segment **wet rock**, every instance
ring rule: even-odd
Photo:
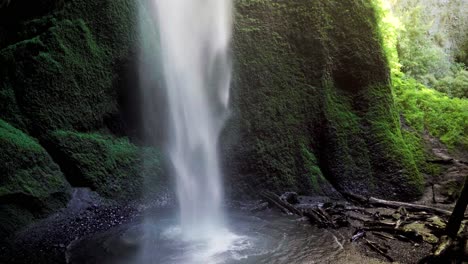
[[[291,204],[298,204],[299,202],[298,194],[295,192],[286,192],[280,196],[280,199]]]
[[[462,187],[463,187],[463,183],[464,177],[459,177],[461,178],[451,179],[446,181],[441,184],[441,187],[440,194],[445,197],[446,200],[443,202],[447,203],[451,203],[456,201],[460,195]]]

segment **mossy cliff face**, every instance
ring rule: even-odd
[[[0,10],[0,119],[5,120],[0,123],[0,142],[2,151],[0,155],[0,215],[2,226],[0,233],[1,237],[65,205],[70,197],[70,184],[74,187],[89,187],[105,197],[116,199],[132,199],[140,197],[144,184],[153,186],[152,191],[159,192],[161,169],[159,152],[153,148],[137,146],[128,140],[122,114],[121,75],[122,61],[128,61],[137,42],[136,17],[136,1],[125,0],[81,1],[45,0],[36,1],[24,0],[11,0],[6,3],[1,1]],[[150,175],[155,182],[146,182],[144,175]],[[7,122],[18,129],[13,129]]]
[[[34,139],[0,119],[0,222],[0,241],[21,227],[31,222],[38,217],[41,217],[59,208],[65,206],[70,196],[70,187],[61,171],[43,147]]]
[[[0,84],[0,103],[2,107],[0,117],[33,134],[40,135],[49,130],[70,129],[85,131],[104,127],[118,112],[117,96],[112,84],[117,78],[115,69],[116,63],[127,56],[135,38],[134,21],[135,8],[132,1],[118,0],[114,1],[71,1],[64,4],[53,4],[50,12],[44,11],[31,15],[25,20],[2,20],[0,27],[10,35],[9,42],[0,44],[0,73],[2,77]],[[21,2],[28,11],[27,1],[13,1],[7,8],[1,8],[2,14],[21,13]]]
[[[377,30],[374,10],[370,0],[311,1],[237,0],[236,5],[234,40],[234,74],[232,104],[232,115],[221,142],[224,147],[226,171],[235,186],[244,190],[273,189],[278,191],[295,190],[305,193],[320,192],[319,179],[326,179],[338,189],[344,191],[381,196],[391,199],[413,199],[422,193],[423,180],[401,135],[399,119],[394,107],[387,63],[381,47],[380,35]]]

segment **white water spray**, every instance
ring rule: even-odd
[[[229,55],[229,49],[231,34],[231,0],[152,0],[154,5],[152,11],[157,20],[159,31],[163,72],[168,103],[169,127],[168,152],[173,165],[180,208],[180,216],[183,235],[188,239],[200,239],[211,238],[224,229],[222,204],[223,198],[222,182],[217,149],[218,138],[227,115],[231,74]]]

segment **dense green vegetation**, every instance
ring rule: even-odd
[[[391,68],[395,99],[398,109],[404,118],[404,122],[413,129],[421,134],[427,131],[431,135],[438,138],[450,148],[468,148],[468,101],[466,97],[468,90],[468,73],[464,64],[455,62],[439,47],[432,42],[427,36],[428,27],[425,20],[421,18],[421,10],[418,6],[407,11],[401,20],[389,10],[382,0],[376,0],[376,7],[379,18],[379,27],[382,35],[383,43]],[[410,141],[410,145],[416,141]]]
[[[392,11],[388,16],[393,16],[393,26],[396,31],[397,43],[396,47],[402,72],[427,86],[448,94],[451,97],[467,98],[468,92],[468,73],[465,63],[466,51],[464,45],[468,39],[467,31],[468,19],[461,9],[468,7],[463,1],[457,0],[446,2],[435,0],[424,1],[418,0],[403,0],[391,5]]]
[[[41,1],[12,1],[0,7],[0,119],[0,157],[0,240],[30,222],[65,206],[70,196],[70,184],[74,187],[89,187],[106,197],[116,199],[128,199],[140,196],[145,185],[145,176],[151,171],[153,191],[158,193],[161,182],[161,155],[153,148],[136,146],[126,138],[121,101],[121,72],[137,41],[136,18],[136,2],[125,0],[92,1],[82,0],[77,1],[45,0]]]
[[[450,147],[459,147],[468,148],[468,99],[450,98],[445,94],[432,89],[428,88],[415,80],[410,78],[406,79],[399,77],[394,77],[394,82],[396,101],[399,106],[407,124],[421,133],[425,131],[429,131],[431,135],[437,137],[444,143]]]

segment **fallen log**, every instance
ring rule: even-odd
[[[367,227],[385,227],[394,228],[398,228],[397,224],[395,223],[380,221],[367,221],[363,224]]]
[[[284,213],[286,214],[290,214],[291,212],[286,208],[279,203],[273,198],[272,198],[269,196],[262,193],[260,196],[273,206],[277,207],[279,209]]]
[[[362,213],[368,215],[374,215],[370,212],[368,212],[366,208],[352,206],[348,206],[344,208],[341,210],[346,211],[354,211]]]
[[[423,242],[423,238],[421,234],[419,234],[416,232],[412,231],[408,231],[401,229],[397,229],[389,227],[365,227],[364,230],[366,231],[370,231],[383,232],[395,235],[398,239],[399,236],[403,236],[403,237],[413,241],[418,242],[418,243]]]
[[[377,243],[370,241],[369,240],[364,238],[366,245],[368,245],[371,249],[385,257],[385,258],[391,262],[394,262],[394,259],[387,254],[387,250],[380,247]]]
[[[385,200],[372,197],[369,198],[369,203],[373,205],[386,206],[393,208],[398,208],[403,207],[411,211],[424,211],[439,215],[450,216],[452,212],[445,210],[428,206],[409,203]]]
[[[385,200],[373,197],[366,198],[366,197],[354,194],[346,193],[344,195],[352,200],[376,206],[384,206],[397,209],[403,207],[410,211],[424,211],[438,215],[449,216],[453,213],[446,210],[428,206],[410,203],[394,201]]]
[[[283,211],[287,213],[289,212],[296,215],[303,216],[302,212],[287,202],[280,199],[280,197],[273,193],[268,191],[264,191],[259,195],[265,199],[282,210]]]
[[[350,219],[360,221],[366,223],[364,222],[368,222],[370,221],[369,219],[365,219],[361,217],[352,215],[348,215],[348,219],[349,217]]]
[[[319,208],[313,209],[315,208],[311,208],[309,209],[304,211],[304,216],[307,216],[311,221],[312,222],[316,224],[320,227],[327,227],[336,228],[336,226],[332,218],[324,211]]]
[[[391,236],[384,233],[376,232],[372,232],[372,234],[378,237],[382,238],[386,240],[395,240],[395,238]]]

